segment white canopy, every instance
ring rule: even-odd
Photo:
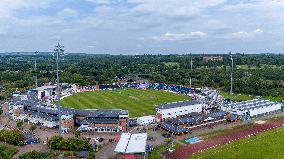
[[[132,134],[128,133],[122,133],[122,134],[118,143],[114,151],[118,153],[145,153],[146,149],[147,133]]]
[[[76,130],[80,131],[85,130],[86,131],[90,131],[92,128],[87,125],[82,125]]]
[[[51,128],[55,127],[57,124],[54,122],[46,121],[43,123],[43,127],[44,126]]]

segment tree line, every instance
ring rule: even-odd
[[[75,83],[79,85],[92,85],[118,82],[123,77],[135,74],[151,74],[148,76],[140,76],[152,82],[158,82],[163,83],[189,85],[189,77],[192,76],[192,82],[194,87],[202,87],[206,86],[220,89],[226,91],[230,91],[230,83],[231,63],[229,55],[206,55],[204,54],[182,55],[104,55],[80,54],[69,54],[60,60],[60,82]],[[253,55],[239,54],[234,54],[233,91],[237,93],[265,96],[284,96],[284,55],[278,54],[257,54]],[[2,91],[2,99],[9,97],[12,91],[29,89],[35,87],[35,73],[38,77],[38,83],[55,82],[56,78],[55,66],[55,61],[50,55],[42,54],[37,56],[27,55],[2,55],[0,62],[0,91]],[[202,59],[206,56],[220,56],[224,59],[220,61],[211,61],[207,62]],[[190,63],[191,57],[193,60],[193,72],[190,71]],[[37,59],[37,72],[34,71],[34,60]]]

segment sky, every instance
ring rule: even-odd
[[[270,52],[279,53],[284,51],[284,0],[0,0],[0,52],[4,52],[23,51],[27,52],[42,51],[52,51],[58,42],[65,46],[66,52],[78,52],[104,54],[161,54],[178,53],[182,54],[189,53],[226,53],[230,52],[249,53],[257,53]]]

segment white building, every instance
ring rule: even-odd
[[[37,93],[37,98],[40,99],[45,98],[43,97],[47,98],[51,98],[50,97],[54,98],[55,94],[56,96],[56,92],[57,86],[55,85],[46,85],[39,87],[33,90],[34,91]],[[61,92],[61,96],[62,98],[68,96],[72,95],[77,92],[77,86],[74,84],[62,83],[60,84],[61,86],[60,85]],[[53,100],[55,99],[51,99]]]
[[[56,86],[54,85],[49,85],[47,86],[42,86],[35,89],[37,91],[38,99],[40,99],[44,97],[49,97],[56,94]]]
[[[147,133],[132,134],[128,133],[122,133],[114,151],[116,153],[117,157],[117,158],[121,158],[125,155],[130,154],[141,156],[145,156],[146,152],[146,151]]]
[[[137,120],[137,124],[143,126],[149,125],[155,123],[156,123],[156,117],[154,116],[141,116],[143,117],[138,117]]]
[[[172,118],[176,118],[176,117],[184,115],[195,112],[201,112],[205,105],[199,102],[199,101],[194,100],[192,101],[185,101],[177,102],[162,104],[156,107],[156,118],[158,122],[159,122],[165,119]]]
[[[250,100],[241,102],[232,103],[224,105],[223,109],[232,113],[235,114],[246,117],[251,117],[268,114],[269,113],[281,110],[281,103],[273,102],[269,100],[257,99],[252,99],[254,100]]]
[[[27,93],[24,93],[16,91],[16,93],[15,91],[12,95],[13,99],[17,99],[16,98],[20,100],[28,100],[28,98]]]

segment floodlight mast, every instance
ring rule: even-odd
[[[55,57],[56,55],[56,69],[57,81],[56,79],[57,85],[57,106],[58,110],[59,122],[59,136],[63,135],[62,134],[61,125],[61,113],[60,98],[61,94],[60,96],[59,78],[59,57],[65,56],[64,55],[64,46],[63,46],[58,43],[56,47],[55,45],[54,54]]]
[[[231,84],[230,91],[230,95],[232,95],[233,85],[233,58],[232,54],[230,55],[231,59],[230,57],[231,61]]]
[[[191,64],[190,73],[190,88],[192,88],[192,69],[193,65],[192,60],[192,55],[190,54],[191,59],[190,66]]]
[[[35,75],[35,87],[37,88],[38,87],[37,76],[37,71],[36,73],[37,69],[37,61],[36,57],[39,53],[39,51],[37,51],[34,53],[35,59],[34,67]]]

